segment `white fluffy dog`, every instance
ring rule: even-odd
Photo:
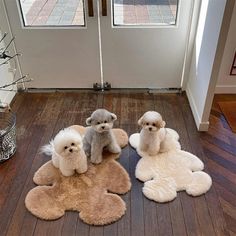
[[[42,147],[42,152],[43,152],[48,155],[52,155],[52,162],[55,167],[60,169],[62,175],[67,176],[72,176],[75,172],[79,173],[83,173],[87,171],[87,158],[84,152],[83,148],[81,135],[75,130],[71,128],[65,128],[58,133],[53,140],[50,141],[50,144],[46,145]]]
[[[179,139],[178,134],[175,132],[173,135],[170,130],[165,128],[165,121],[163,121],[162,117],[158,112],[154,111],[148,111],[139,119],[138,123],[142,128],[141,132],[140,133],[140,140],[138,150],[140,152],[144,152],[151,156],[155,156],[156,155],[160,152],[167,152],[172,146],[176,146],[176,144],[180,150],[180,146],[177,140]]]
[[[113,124],[114,122],[117,118],[115,114],[108,111],[104,109],[97,109],[92,113],[91,117],[87,118],[86,123],[86,124],[91,126],[87,127],[85,135],[83,139],[83,144],[86,155],[91,156],[91,162],[95,164],[98,164],[102,162],[102,153],[104,148],[113,153],[120,153],[121,149],[119,145],[117,144],[116,140],[112,131]]]

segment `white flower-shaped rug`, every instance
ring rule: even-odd
[[[180,144],[178,140],[179,136],[176,131],[166,128],[167,134],[167,139],[165,142],[165,147],[166,151],[157,155],[151,156],[146,153],[139,150],[139,146],[140,134],[138,133],[132,134],[129,139],[130,145],[135,148],[138,154],[142,157],[137,164],[135,174],[136,178],[144,182],[143,193],[149,199],[159,202],[167,202],[173,200],[177,195],[177,191],[181,191],[185,190],[189,195],[198,196],[207,192],[210,188],[212,184],[211,177],[207,173],[203,172],[204,166],[203,162],[196,156],[188,152],[181,150]]]

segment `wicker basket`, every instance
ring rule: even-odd
[[[10,112],[0,112],[0,162],[2,162],[9,159],[15,152],[16,150],[16,117],[14,113]]]

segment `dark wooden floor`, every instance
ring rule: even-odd
[[[83,92],[79,93],[54,93],[50,94],[42,93],[34,94],[26,93],[18,94],[12,106],[17,115],[17,137],[18,149],[14,157],[5,163],[0,164],[0,235],[21,235],[25,236],[32,235],[69,235],[78,235],[115,236],[122,235],[127,236],[158,235],[162,236],[175,235],[204,235],[208,236],[219,235],[236,235],[236,135],[231,132],[216,103],[214,103],[210,119],[211,125],[208,133],[202,134],[197,132],[188,102],[184,95],[161,95],[136,93],[104,93]],[[127,211],[124,217],[117,222],[107,226],[101,227],[90,226],[83,223],[75,212],[67,212],[65,216],[55,221],[42,221],[31,215],[24,206],[24,200],[28,191],[34,187],[32,180],[34,172],[44,163],[50,159],[39,153],[40,147],[48,142],[61,128],[76,124],[85,125],[85,120],[97,107],[104,107],[117,114],[118,118],[116,126],[125,129],[129,134],[138,131],[137,120],[146,110],[158,110],[166,120],[167,127],[173,128],[179,132],[181,145],[184,149],[193,153],[203,160],[206,166],[206,170],[213,178],[213,186],[207,194],[196,198],[190,197],[184,192],[180,192],[175,200],[169,203],[158,204],[145,198],[142,193],[142,183],[135,179],[134,172],[139,158],[133,149],[128,146],[123,150],[119,161],[129,173],[132,181],[132,190],[123,197],[127,205]]]

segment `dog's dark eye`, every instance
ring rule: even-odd
[[[149,125],[149,123],[146,123],[146,125]]]
[[[97,122],[97,125],[101,124],[99,123],[101,122]]]
[[[105,123],[107,123],[106,119],[104,122]]]
[[[73,146],[76,144],[72,143],[70,144]]]
[[[65,151],[68,147],[66,146],[64,147]]]
[[[153,124],[154,128],[156,125],[154,122]]]

